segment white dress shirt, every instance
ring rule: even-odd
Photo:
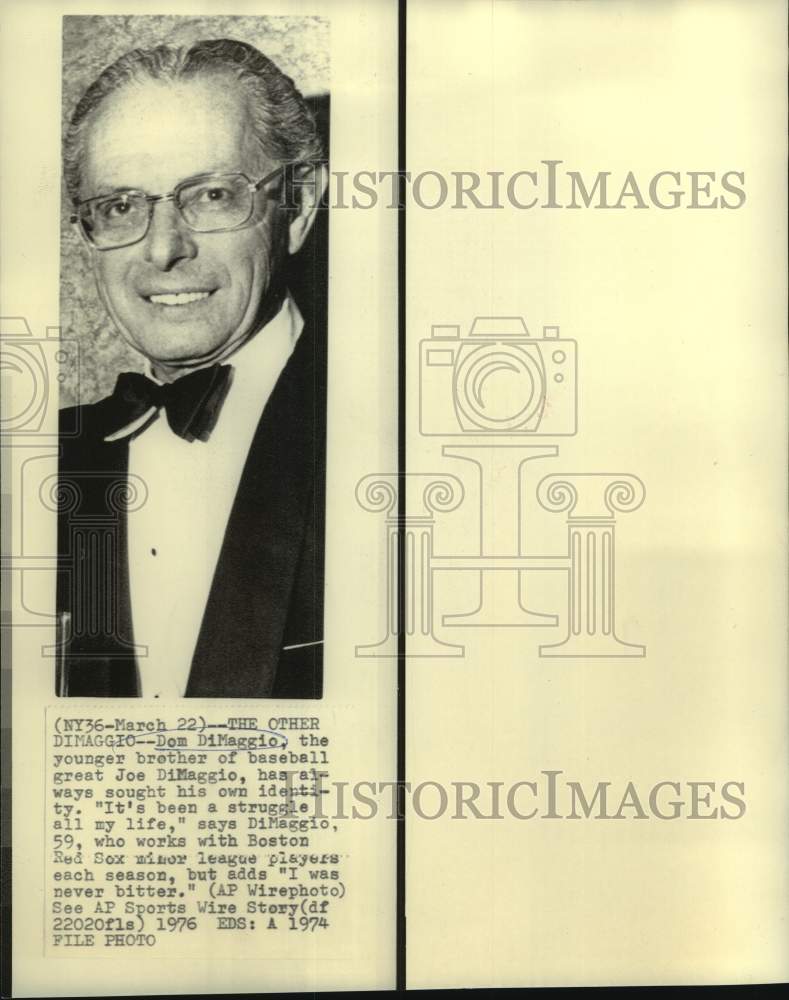
[[[189,442],[172,433],[163,410],[148,417],[149,425],[129,442],[129,475],[139,477],[147,486],[147,499],[140,509],[128,515],[129,572],[134,639],[138,652],[142,697],[183,697],[220,549],[246,458],[261,414],[303,328],[303,320],[294,301],[288,295],[277,315],[225,362],[233,365],[232,382],[209,440]],[[131,433],[141,424],[138,420],[113,438]]]

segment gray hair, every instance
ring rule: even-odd
[[[75,108],[64,139],[64,170],[68,194],[74,201],[78,201],[86,133],[104,99],[126,84],[149,80],[168,81],[219,76],[234,78],[240,83],[245,94],[253,132],[264,154],[269,158],[280,163],[314,162],[323,159],[323,150],[314,117],[294,83],[269,59],[250,44],[230,39],[196,41],[190,48],[162,45],[149,49],[135,49],[125,54],[105,69],[89,87]]]

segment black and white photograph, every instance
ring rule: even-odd
[[[62,389],[77,398],[61,414],[58,619],[60,624],[57,694],[70,697],[319,698],[322,692],[328,228],[325,207],[328,93],[305,96],[289,74],[302,73],[312,90],[326,84],[326,21],[291,18],[273,28],[271,18],[73,17],[63,20],[65,234],[62,261],[63,336],[77,341],[81,363]]]

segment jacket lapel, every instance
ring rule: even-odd
[[[316,410],[320,396],[315,387],[315,342],[305,328],[262,414],[243,472],[217,564],[196,647],[186,693],[187,697],[261,698],[272,695],[305,530],[312,512],[315,467],[322,445],[316,433]]]

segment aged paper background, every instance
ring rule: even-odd
[[[465,658],[411,660],[408,683],[408,779],[413,782],[542,780],[541,770],[560,770],[591,792],[599,780],[646,790],[662,779],[745,782],[747,810],[742,820],[469,820],[408,818],[408,983],[416,987],[784,981],[787,976],[787,731],[785,527],[786,354],[785,349],[785,4],[771,1],[451,3],[408,4],[408,158],[410,171],[546,171],[539,161],[553,159],[591,179],[610,170],[615,192],[628,170],[647,180],[659,171],[745,171],[747,202],[740,210],[416,210],[408,212],[409,472],[455,474],[467,492],[456,511],[435,514],[434,545],[441,557],[474,552],[480,499],[471,462],[442,456],[440,446],[460,439],[419,434],[419,344],[436,324],[458,324],[464,338],[475,316],[523,316],[534,338],[549,324],[578,343],[578,434],[531,443],[560,444],[559,457],[529,461],[525,469],[529,553],[561,555],[566,544],[565,514],[543,512],[532,499],[538,481],[553,472],[633,473],[647,488],[642,508],[617,518],[617,633],[622,640],[647,645],[645,659],[550,659],[537,656],[539,642],[558,642],[560,629],[440,627],[440,615],[472,610],[477,596],[467,573],[436,572],[435,627],[443,641],[466,645]],[[553,582],[527,579],[527,604],[537,612],[563,611],[556,573]],[[487,509],[489,539],[512,538],[512,526]],[[423,812],[438,812],[438,792],[424,793]],[[508,596],[504,573],[492,587],[502,601]],[[506,470],[497,469],[493,489],[507,488]],[[526,790],[517,800],[523,812],[534,802]],[[533,193],[526,181],[517,190],[525,202]],[[425,185],[424,201],[434,202],[436,186]],[[419,513],[416,487],[408,512]]]
[[[578,343],[578,434],[558,441],[559,456],[535,460],[524,473],[528,552],[561,556],[566,540],[565,515],[539,509],[533,487],[549,473],[630,473],[646,485],[645,503],[617,521],[616,626],[620,640],[646,645],[644,658],[544,658],[537,650],[562,630],[442,626],[441,616],[471,610],[477,597],[468,573],[435,572],[434,623],[441,640],[465,647],[462,658],[413,658],[408,665],[407,779],[412,783],[536,781],[549,769],[592,789],[602,780],[647,791],[659,781],[696,782],[744,782],[747,810],[740,820],[502,820],[409,819],[407,845],[408,973],[409,986],[672,983],[781,980],[787,977],[785,570],[785,12],[774,0],[528,2],[413,0],[408,6],[408,163],[410,171],[537,171],[548,158],[592,178],[598,171],[649,178],[659,171],[745,171],[746,205],[735,211],[458,210],[408,208],[408,472],[458,476],[466,493],[456,510],[435,514],[434,547],[441,557],[470,553],[482,508],[471,464],[442,454],[443,438],[419,434],[420,344],[437,324],[457,324],[464,338],[475,316],[523,316],[533,336],[552,324]],[[326,696],[318,708],[343,755],[335,769],[354,780],[388,780],[394,772],[394,672],[389,659],[355,659],[355,644],[377,641],[385,631],[385,530],[352,499],[361,475],[395,471],[396,377],[396,212],[334,211],[331,221],[329,507]],[[305,956],[227,955],[211,942],[200,960],[43,958],[43,711],[51,699],[52,664],[39,655],[46,627],[14,631],[14,971],[16,996],[388,987],[394,982],[394,831],[389,821],[356,823],[354,934]],[[2,28],[2,315],[24,315],[37,336],[58,322],[60,15],[119,12],[116,4],[5,3]],[[396,162],[396,9],[391,3],[334,3],[266,5],[265,14],[320,14],[331,19],[332,168],[392,170]],[[564,613],[560,573],[525,581],[528,605],[536,611]],[[26,574],[25,604],[39,610],[51,606],[52,576]],[[36,552],[54,552],[54,516],[35,520]],[[495,541],[513,530],[488,512],[487,537]],[[170,5],[167,13],[212,14],[213,4]],[[135,13],[162,13],[156,4],[136,4]],[[261,13],[253,4],[239,3],[237,14]]]
[[[360,550],[355,543],[359,523],[370,517],[355,505],[356,481],[370,470],[395,467],[396,341],[395,212],[365,213],[338,212],[330,224],[330,345],[327,516],[327,635],[324,697],[320,702],[204,704],[203,711],[318,716],[332,740],[335,780],[353,780],[362,760],[368,780],[392,780],[395,767],[395,686],[391,661],[356,662],[353,651],[360,634],[378,631],[386,581],[384,574],[370,573],[381,553]],[[13,948],[14,994],[34,996],[273,991],[387,987],[394,979],[394,825],[375,821],[352,825],[347,878],[356,899],[346,909],[346,929],[319,938],[294,935],[271,955],[255,936],[230,941],[219,932],[201,939],[197,955],[179,960],[156,960],[131,949],[95,959],[75,949],[65,958],[44,957],[44,709],[52,698],[54,661],[41,656],[41,645],[53,641],[54,629],[40,626],[13,630],[13,725]],[[60,189],[61,15],[129,13],[114,3],[49,3],[4,5],[2,32],[3,151],[2,314],[25,317],[37,337],[58,323]],[[392,3],[354,4],[341,1],[329,3],[267,3],[264,14],[328,18],[331,38],[332,157],[336,170],[360,163],[374,170],[395,168],[396,28]],[[13,583],[15,604],[39,613],[54,611],[54,573],[18,574]],[[35,554],[45,556],[55,551],[54,513],[27,503],[24,530],[35,539]],[[167,14],[227,15],[225,5],[170,3]],[[251,16],[262,13],[257,4],[239,2],[232,13]],[[12,491],[18,490],[22,455],[10,463]],[[42,467],[55,471],[55,447],[42,451]],[[137,3],[135,14],[161,14],[161,5]],[[90,710],[133,711],[131,705],[105,704]],[[36,615],[20,612],[17,621],[35,625]],[[56,428],[55,409],[46,412],[51,432]]]

